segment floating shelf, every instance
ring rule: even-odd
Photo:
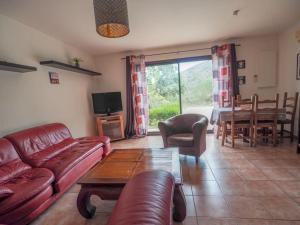
[[[85,74],[93,76],[97,76],[101,75],[101,73],[85,69],[68,64],[63,63],[51,60],[52,61],[41,61],[40,64],[43,65],[60,69],[75,72]]]
[[[14,72],[24,73],[28,72],[37,71],[37,68],[35,67],[23,65],[19,64],[11,63],[3,61],[0,61],[0,70],[2,70]]]

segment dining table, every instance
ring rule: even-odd
[[[227,121],[231,121],[232,115],[232,107],[216,107],[214,108],[213,108],[210,120],[210,124],[215,125],[221,125],[221,122]],[[285,120],[286,118],[286,109],[284,108],[278,108],[278,120]],[[270,114],[270,109],[266,108],[265,109],[261,109],[255,114],[259,114],[261,119],[264,115],[266,118],[267,119]],[[249,110],[248,112],[244,111],[245,112],[241,112],[244,121],[250,120],[251,118],[251,113]],[[239,107],[235,107],[235,111],[237,111],[242,109],[244,108]]]

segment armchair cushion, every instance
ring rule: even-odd
[[[169,136],[167,139],[169,147],[170,146],[190,147],[192,147],[194,145],[194,141],[193,134],[191,133],[178,133],[180,134],[176,134]]]

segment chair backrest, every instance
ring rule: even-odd
[[[295,117],[297,108],[299,93],[297,92],[296,91],[295,96],[289,97],[287,92],[284,93],[283,107],[286,111],[286,115],[288,119],[291,119],[292,123],[295,119]]]
[[[225,98],[224,94],[223,96],[222,94],[221,101],[221,107],[230,107],[231,105],[231,99],[230,98],[226,99]]]
[[[275,96],[275,98],[270,100],[266,99],[267,100],[260,100],[258,95],[255,96],[255,105],[254,109],[255,115],[255,123],[259,123],[259,121],[268,121],[273,122],[277,124],[278,112],[279,95],[278,92]]]
[[[252,98],[254,96],[251,96],[251,98],[248,98],[242,99],[242,96],[241,95],[237,95],[236,100],[236,106],[247,105],[251,105],[252,103]]]
[[[232,111],[232,115],[231,119],[232,123],[239,121],[244,121],[249,120],[249,124],[253,124],[254,116],[254,109],[255,101],[254,97],[248,100],[242,101],[239,102],[239,105],[238,103],[239,100],[232,97],[231,102]]]

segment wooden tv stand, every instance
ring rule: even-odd
[[[108,116],[106,115],[100,116],[96,116],[96,125],[98,132],[99,136],[106,136],[110,137],[111,141],[113,141],[120,140],[125,138],[124,133],[124,125],[123,114],[121,113],[119,114],[112,115]]]

